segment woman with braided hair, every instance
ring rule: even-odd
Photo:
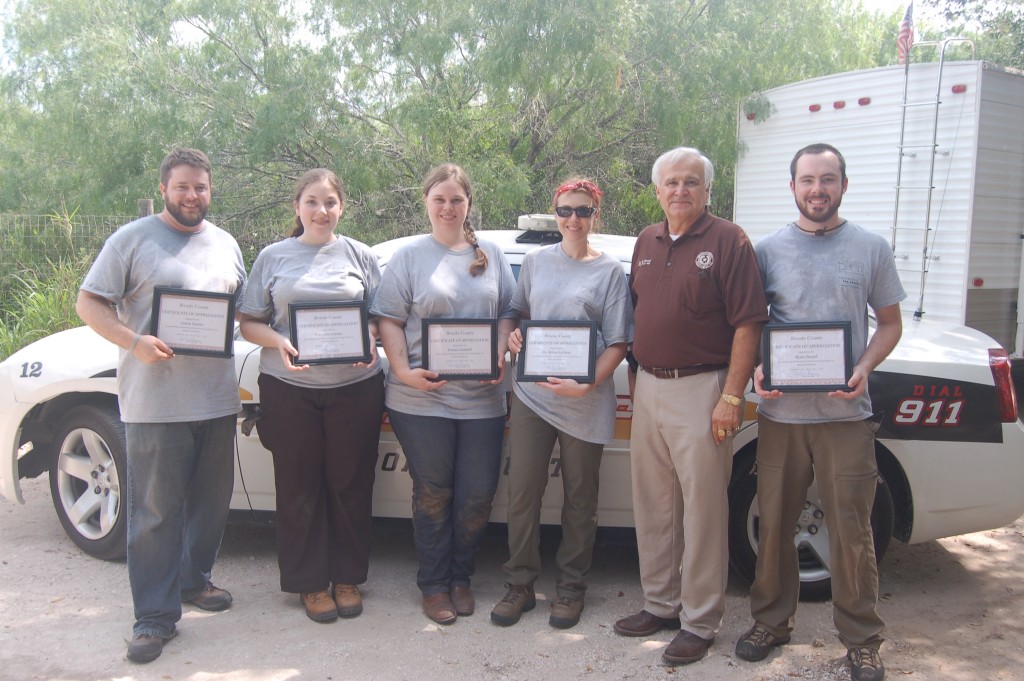
[[[466,173],[457,165],[445,164],[431,171],[424,182],[422,194],[432,231],[399,250],[389,262],[370,311],[379,318],[380,334],[390,365],[386,402],[392,427],[406,455],[413,484],[412,517],[419,564],[417,577],[426,616],[440,624],[450,624],[473,613],[475,605],[470,588],[476,553],[490,517],[493,498],[498,483],[506,407],[503,379],[507,336],[515,324],[516,314],[511,305],[515,284],[510,266],[498,246],[478,240],[468,219],[474,195]],[[502,375],[495,381],[437,380],[439,375],[422,367],[422,320],[428,318],[499,319],[497,361]]]
[[[531,251],[525,256],[512,305],[524,319],[548,321],[593,321],[597,324],[595,378],[592,384],[552,376],[541,382],[516,381],[513,391],[509,439],[510,451],[508,525],[510,559],[504,565],[508,594],[492,609],[491,620],[502,627],[517,623],[522,613],[535,607],[534,582],[541,572],[539,528],[542,496],[550,476],[549,464],[554,443],[559,444],[560,474],[564,495],[561,518],[562,537],[555,559],[557,572],[556,597],[551,603],[549,625],[568,629],[580,621],[596,531],[599,473],[604,445],[613,440],[616,398],[612,377],[633,337],[632,306],[624,273],[618,260],[595,249],[587,240],[599,217],[602,192],[591,180],[573,179],[561,185],[554,193],[554,211],[562,242]],[[523,345],[522,331],[516,328],[509,337],[509,349],[519,354]]]

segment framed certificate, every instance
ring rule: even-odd
[[[438,374],[438,380],[493,380],[498,377],[497,354],[497,319],[462,319],[428,318],[422,320],[422,368]]]
[[[151,318],[150,334],[159,338],[177,354],[216,357],[233,357],[233,340],[235,301],[235,293],[218,293],[161,286],[155,286],[153,290],[153,306]]]
[[[517,362],[517,381],[546,381],[548,377],[573,379],[580,383],[594,383],[595,377],[597,325],[595,321],[547,321],[530,320],[522,322],[523,347]]]
[[[788,392],[824,392],[841,390],[849,391],[848,382],[852,373],[851,323],[845,320],[839,322],[768,324],[764,327],[762,342],[764,389]]]
[[[371,361],[368,331],[368,318],[366,301],[329,301],[288,304],[290,339],[299,354],[292,359],[294,365],[345,364]]]

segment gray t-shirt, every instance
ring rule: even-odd
[[[261,251],[253,265],[245,292],[240,302],[240,312],[268,322],[275,331],[286,337],[290,334],[289,303],[336,301],[371,301],[381,277],[377,258],[366,245],[342,235],[333,242],[323,245],[309,245],[296,238],[288,238],[268,246]],[[284,366],[278,348],[265,348],[261,352],[260,371],[293,385],[322,388],[340,387],[363,380],[381,371],[380,364],[371,369],[344,364],[314,365],[304,372],[291,372]]]
[[[596,350],[597,358],[609,345],[632,342],[633,333],[633,309],[624,271],[617,260],[604,253],[594,260],[580,262],[566,255],[560,243],[528,252],[524,259],[512,304],[522,315],[538,321],[594,321],[598,324]],[[616,402],[614,381],[610,378],[581,398],[560,397],[547,388],[531,382],[516,382],[512,388],[523,403],[555,428],[575,438],[589,442],[608,444],[613,440]]]
[[[852,356],[855,365],[866,348],[868,334],[868,306],[877,310],[899,303],[906,297],[896,269],[891,248],[884,238],[848,221],[837,229],[820,236],[804,232],[793,223],[762,240],[754,247],[769,305],[770,322],[794,323],[799,322],[850,321],[852,325]],[[761,402],[758,412],[775,421],[789,423],[814,423],[861,420],[872,415],[870,398],[866,390],[860,399],[852,401],[828,397],[826,393],[786,393],[782,397]]]
[[[240,293],[245,283],[245,271],[240,251],[233,237],[210,223],[197,233],[185,233],[171,227],[155,214],[124,225],[108,238],[82,284],[81,289],[114,302],[119,320],[137,333],[148,334],[150,330],[154,285],[221,293]],[[122,421],[136,423],[177,422],[212,419],[236,413],[241,408],[234,359],[178,355],[169,360],[145,364],[122,348],[118,368],[119,403]]]
[[[476,278],[469,273],[469,266],[476,259],[475,249],[451,250],[439,243],[430,235],[426,235],[396,252],[388,264],[371,307],[372,314],[404,322],[410,368],[422,367],[422,320],[426,318],[513,318],[517,316],[511,304],[515,281],[505,256],[497,246],[484,240],[479,241],[489,259],[488,268]],[[472,380],[453,380],[437,390],[423,391],[405,385],[391,371],[386,392],[386,407],[409,414],[460,419],[477,419],[506,415],[505,387]]]

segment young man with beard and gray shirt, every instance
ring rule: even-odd
[[[797,221],[759,242],[755,248],[773,323],[848,321],[852,326],[852,374],[846,391],[785,393],[765,388],[762,367],[755,369],[754,388],[760,397],[757,460],[757,486],[760,526],[757,565],[751,592],[751,609],[755,623],[736,644],[736,656],[749,661],[763,660],[773,647],[789,643],[799,594],[799,565],[793,534],[811,482],[816,481],[829,532],[834,618],[841,642],[847,647],[853,681],[881,681],[885,671],[878,653],[885,627],[877,612],[878,578],[870,518],[878,477],[874,451],[875,429],[867,387],[869,374],[892,351],[903,332],[899,304],[906,296],[896,270],[892,251],[885,239],[839,217],[838,211],[848,184],[845,161],[837,149],[827,144],[813,144],[798,151],[791,164],[791,187],[800,215]],[[878,324],[868,340],[868,307],[874,311]]]
[[[224,530],[233,483],[233,437],[240,404],[233,358],[176,354],[163,340],[149,333],[155,285],[238,296],[246,280],[241,253],[233,237],[205,220],[211,196],[211,167],[205,153],[190,149],[173,149],[161,163],[159,188],[165,203],[163,212],[124,225],[108,238],[80,289],[76,309],[82,320],[102,336],[121,348],[118,366],[119,409],[125,425],[128,465],[128,566],[136,620],[126,656],[134,662],[149,662],[160,656],[164,643],[175,636],[183,601],[211,611],[225,610],[232,602],[230,593],[211,584],[210,575]]]

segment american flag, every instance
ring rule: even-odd
[[[902,23],[900,25],[897,38],[898,60],[901,65],[907,64],[909,57],[909,52],[914,40],[913,13],[913,1],[911,0],[907,7]]]

